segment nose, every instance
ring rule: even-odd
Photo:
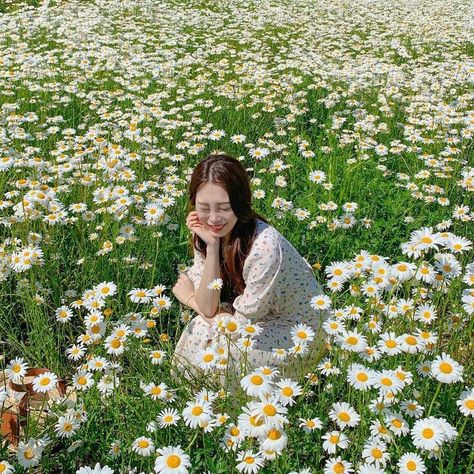
[[[215,214],[211,214],[210,217],[209,222],[210,220],[210,225],[217,226],[221,225],[220,217],[219,216]]]

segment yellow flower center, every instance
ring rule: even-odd
[[[272,405],[270,404],[268,404],[264,406],[263,411],[265,414],[266,415],[271,417],[275,416],[277,412],[276,408]]]
[[[290,397],[292,396],[294,392],[292,388],[290,387],[284,387],[282,390],[282,394],[286,397]]]
[[[444,373],[445,374],[450,374],[453,370],[452,366],[448,363],[445,362],[441,363],[439,367],[440,371]]]
[[[167,463],[168,467],[173,468],[177,468],[180,466],[181,462],[181,460],[179,456],[175,455],[169,455],[167,459]]]
[[[396,427],[397,428],[401,428],[402,426],[402,424],[400,420],[396,419],[395,419],[391,421],[392,425]]]
[[[361,382],[366,382],[368,379],[368,377],[366,373],[358,373],[356,379]]]
[[[334,473],[339,474],[341,474],[345,472],[345,468],[343,464],[340,462],[339,462],[333,466]]]
[[[200,416],[203,412],[203,410],[201,406],[197,406],[192,409],[192,415],[196,416]]]
[[[112,340],[111,345],[114,349],[118,349],[117,348],[121,347],[121,344],[122,345],[120,340],[116,338]]]
[[[263,423],[263,419],[259,418],[258,419],[256,415],[249,417],[249,422],[252,426],[256,426],[257,427],[262,425]]]
[[[229,332],[235,332],[237,328],[237,324],[235,322],[231,321],[229,322],[228,322],[226,327]]]
[[[405,374],[402,372],[396,372],[395,374],[398,379],[402,381],[404,381],[406,378]]]
[[[34,453],[33,449],[29,448],[27,448],[24,452],[23,454],[26,460],[27,459],[33,459],[34,457]]]
[[[274,428],[272,428],[268,434],[267,437],[272,440],[277,440],[281,438],[281,436],[282,436],[280,431]]]
[[[470,410],[474,410],[474,401],[473,399],[470,399],[466,400],[464,404],[465,404],[466,408],[468,408]]]
[[[375,459],[379,459],[382,458],[383,454],[383,453],[380,449],[376,448],[372,449],[372,455]]]
[[[422,436],[427,439],[431,439],[434,435],[434,431],[430,428],[424,428],[422,432]]]
[[[253,385],[262,385],[263,383],[263,379],[262,377],[258,375],[253,375],[250,380]]]
[[[95,325],[91,327],[91,331],[93,334],[97,334],[100,333],[100,326],[96,325]]]
[[[344,422],[348,422],[350,419],[350,415],[346,412],[341,412],[338,416],[339,419]]]

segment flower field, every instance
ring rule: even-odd
[[[5,0],[0,3],[0,409],[2,420],[0,473],[147,473],[418,474],[429,473],[466,474],[474,472],[474,362],[472,338],[474,327],[474,42],[472,1],[410,0],[54,0],[21,2]],[[259,333],[258,320],[239,325],[229,317],[218,319],[223,341],[195,355],[200,375],[191,381],[179,375],[172,363],[174,347],[194,312],[177,301],[171,290],[181,271],[192,265],[191,235],[186,226],[189,178],[197,162],[218,151],[240,159],[250,176],[254,209],[290,241],[309,262],[325,294],[311,300],[315,317],[330,312],[323,325],[325,345],[316,363],[310,365],[304,357],[316,332],[305,324],[292,328],[290,349],[274,348],[275,365],[245,369],[232,389],[228,347],[233,344],[245,353]]]

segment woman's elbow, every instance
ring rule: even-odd
[[[211,319],[215,317],[219,312],[219,307],[217,307],[214,311],[210,310],[204,310],[203,312],[202,308],[200,308],[202,312],[202,313],[206,318]]]

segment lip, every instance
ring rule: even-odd
[[[216,232],[217,232],[223,229],[224,227],[224,225],[218,227],[210,226],[209,226],[211,230],[215,231]]]

